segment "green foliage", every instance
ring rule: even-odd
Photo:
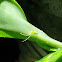
[[[62,49],[58,49],[57,51],[49,54],[43,58],[37,61],[34,62],[61,62],[61,59],[59,58],[62,58]]]
[[[13,2],[10,2],[10,1],[3,1],[3,2],[1,2],[1,4],[0,4],[0,30],[3,30],[4,29],[9,31],[14,31],[20,33],[21,31],[20,30],[21,29],[20,26],[22,26],[23,29],[23,26],[22,25],[25,25],[24,23],[21,22],[23,20],[24,22],[26,21],[26,18],[23,11],[22,8],[19,7],[19,5],[17,3],[13,1]],[[22,31],[24,31],[24,29]],[[2,35],[0,35],[2,37]],[[9,21],[9,22],[8,22]],[[12,26],[12,27],[11,26]],[[24,26],[25,27],[25,26]],[[11,28],[10,27],[11,27]],[[10,29],[9,29],[10,28]],[[2,32],[2,31],[1,31]]]
[[[58,41],[51,38],[41,30],[37,28],[28,22],[24,13],[22,9],[16,1],[12,0],[0,0],[0,37],[16,38],[19,39],[25,39],[25,42],[27,40],[35,42],[41,47],[47,50],[52,51],[57,51],[53,53],[52,53],[47,56],[46,56],[42,59],[37,62],[49,61],[52,62],[52,58],[53,59],[55,59],[53,61],[56,62],[54,61],[58,60],[58,57],[59,59],[62,55],[61,52],[62,54],[62,48],[61,50],[62,46],[62,43]]]

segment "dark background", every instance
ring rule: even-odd
[[[17,0],[17,1],[20,5],[24,11],[28,21],[35,26],[42,30],[46,33],[51,37],[57,40],[62,41],[62,1],[60,0]],[[0,57],[1,61],[0,62],[16,62],[17,59],[17,62],[27,62],[31,61],[32,62],[35,60],[40,59],[41,56],[42,58],[42,55],[36,50],[38,49],[35,49],[31,43],[24,42],[26,43],[22,44],[24,43],[21,43],[21,48],[19,48],[19,42],[17,42],[22,40],[12,39],[4,38],[0,38],[0,55],[1,59]],[[32,51],[34,48],[35,50],[39,56],[36,56],[34,54],[34,58],[32,53],[31,53],[26,49],[28,48],[26,44],[31,45],[30,47],[33,47]],[[32,59],[26,58],[29,56],[32,58],[34,59]],[[22,54],[21,52],[24,52],[22,51],[27,51]],[[25,57],[22,58],[23,54]],[[29,49],[30,51],[32,50],[30,49]],[[48,53],[47,50],[46,53]],[[21,60],[19,60],[20,57]],[[28,55],[28,51],[29,53]],[[27,59],[28,61],[26,61]]]
[[[61,12],[62,8],[62,1],[60,0],[49,0],[51,1],[47,0],[17,0],[18,2],[21,6],[24,11],[29,22],[36,26],[37,27],[42,30],[46,33],[51,37],[58,40],[62,41],[62,32],[61,34],[62,30],[62,10]]]

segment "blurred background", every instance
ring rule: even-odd
[[[16,0],[22,8],[24,11],[28,21],[35,26],[42,30],[51,37],[57,40],[62,41],[62,0]],[[1,46],[0,44],[1,53],[0,53],[2,60],[2,62],[6,61],[7,62],[8,59],[8,62],[33,62],[43,57],[49,53],[49,52],[39,47],[36,43],[27,41],[23,43],[21,42],[22,40],[13,39],[1,38],[0,37],[0,42]]]

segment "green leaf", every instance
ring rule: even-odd
[[[53,48],[53,49],[62,48],[62,43],[58,41],[51,38],[41,30],[37,28],[28,22],[22,9],[16,1],[12,0],[11,1],[9,0],[4,0],[6,1],[1,1],[0,4],[0,37],[4,37],[15,38],[22,39],[26,39],[30,41],[33,41],[37,43],[43,48],[47,50],[49,50]],[[47,45],[47,49],[46,47]],[[23,34],[20,34],[21,33]]]
[[[27,26],[26,26],[28,23],[24,21],[28,21],[27,20],[22,9],[18,6],[19,5],[14,2],[7,1],[3,1],[0,5],[0,29],[10,30],[11,31],[15,31],[20,33],[21,31],[23,34],[24,28],[23,27],[27,28]],[[23,23],[22,24],[22,22],[23,22]],[[20,26],[21,26],[21,27],[20,28]],[[22,28],[22,29],[21,30],[21,28]],[[28,30],[27,29],[27,31],[28,31]]]
[[[60,61],[62,58],[62,49],[58,49],[57,51],[49,54],[41,59],[37,61],[34,62],[62,62]]]

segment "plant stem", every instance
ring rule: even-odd
[[[36,33],[32,34],[30,39],[28,40],[33,41],[37,43],[41,46],[42,47],[46,46],[47,48],[47,46],[50,47],[49,46],[53,48],[62,48],[62,43],[61,42],[54,39],[53,39],[46,34],[44,32],[37,28],[33,26],[32,25],[33,29],[33,33],[34,32]],[[41,44],[42,45],[40,45],[40,44]],[[49,48],[49,49],[50,49],[51,48]]]

